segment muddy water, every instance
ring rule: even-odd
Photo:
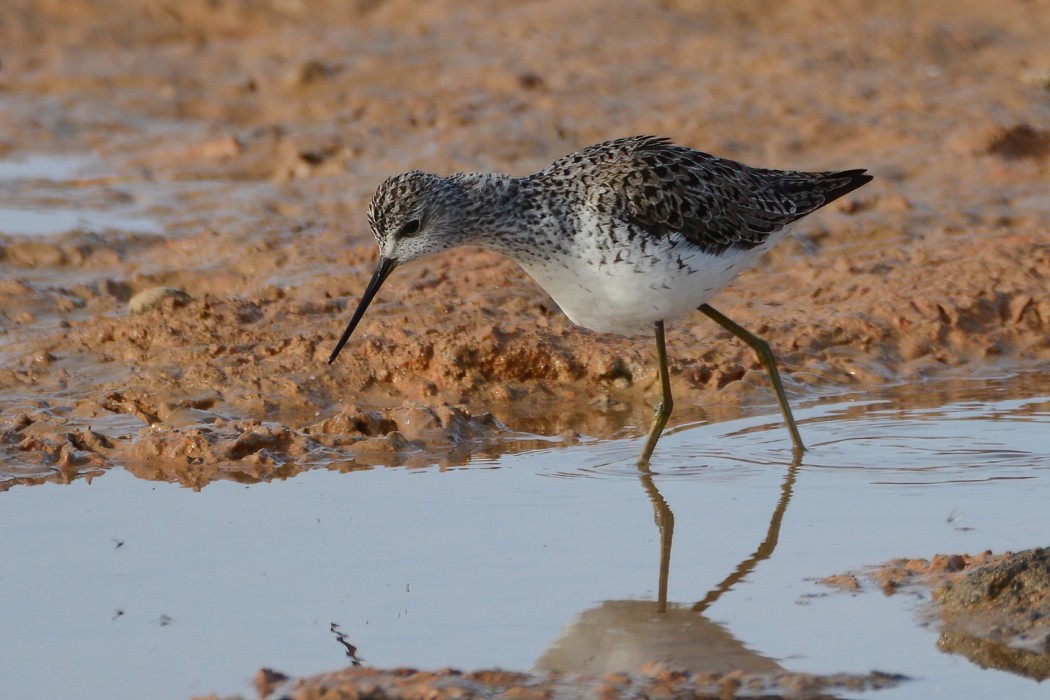
[[[0,627],[0,683],[45,697],[73,678],[77,693],[130,695],[143,687],[171,689],[171,696],[232,689],[263,664],[302,674],[346,663],[329,625],[337,621],[369,664],[551,666],[565,645],[613,623],[651,638],[652,622],[633,606],[660,593],[660,541],[652,509],[663,497],[675,518],[667,640],[700,628],[733,659],[758,658],[759,668],[864,672],[877,668],[925,679],[884,692],[905,695],[983,687],[1022,698],[1030,684],[935,653],[903,599],[831,594],[809,580],[902,556],[1045,545],[1045,371],[1050,361],[1050,56],[1045,2],[697,2],[498,2],[488,14],[458,0],[255,3],[7,0],[0,16],[0,469],[0,513],[5,529],[0,589],[10,604]],[[652,340],[606,337],[577,330],[512,262],[472,249],[398,269],[335,367],[324,363],[376,260],[364,210],[378,181],[404,169],[530,172],[579,147],[632,133],[655,133],[754,165],[814,169],[869,167],[875,182],[815,217],[712,302],[774,345],[812,452],[786,483],[786,445],[761,368],[748,350],[697,314],[667,331],[676,411],[649,484],[632,467],[656,392]],[[777,511],[784,517],[775,554],[759,548]],[[678,612],[710,597],[701,617]],[[132,314],[151,289],[157,304]]]
[[[661,540],[649,491],[632,467],[639,440],[617,440],[473,460],[461,469],[376,469],[347,473],[319,470],[267,484],[215,483],[200,491],[143,481],[117,469],[88,482],[14,489],[4,496],[1,591],[8,602],[2,644],[4,687],[21,697],[120,697],[147,686],[172,699],[206,692],[247,693],[247,678],[260,664],[294,674],[315,673],[349,663],[330,625],[336,623],[366,663],[382,666],[536,668],[601,674],[661,658],[695,670],[742,668],[754,672],[892,672],[914,679],[878,694],[885,697],[974,696],[1041,697],[1037,683],[937,651],[937,629],[922,626],[916,596],[885,597],[868,581],[859,595],[830,591],[816,579],[903,555],[1045,546],[1050,492],[1050,386],[1042,376],[1029,376],[930,384],[923,393],[893,391],[812,403],[798,412],[811,451],[799,468],[788,468],[788,444],[775,414],[683,428],[667,438],[652,485],[674,517],[665,617],[653,613],[660,586]],[[62,674],[48,671],[62,657]]]

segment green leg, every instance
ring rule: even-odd
[[[752,334],[709,305],[704,303],[699,310],[753,349],[769,375],[777,397],[793,443],[793,449],[796,456],[800,456],[805,449],[785,394],[776,364],[776,360],[767,342]]]
[[[644,471],[648,471],[649,460],[660,436],[672,411],[673,401],[670,385],[666,352],[663,321],[655,321],[655,331],[660,377],[662,389],[662,401],[655,406],[654,417],[643,452],[637,463],[638,468]]]

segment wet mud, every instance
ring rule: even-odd
[[[963,656],[982,668],[993,668],[1042,682],[1050,676],[1050,550],[1041,548],[995,555],[990,552],[978,554],[937,555],[931,559],[901,559],[888,562],[868,572],[852,572],[825,578],[821,583],[840,590],[856,593],[869,589],[861,581],[871,581],[887,595],[932,593],[932,601],[922,605],[920,615],[924,622],[939,629],[938,650]]]
[[[498,671],[463,672],[448,670],[435,673],[406,669],[383,671],[353,668],[309,678],[290,680],[278,672],[264,669],[256,675],[256,684],[260,697],[285,697],[291,700],[320,700],[333,697],[361,699],[402,698],[479,698],[502,697],[538,700],[554,697],[570,699],[640,697],[691,698],[705,700],[739,697],[782,698],[832,698],[844,693],[876,690],[895,686],[905,679],[891,674],[873,673],[861,676],[840,674],[822,676],[796,673],[758,674],[737,671],[722,673],[685,673],[654,665],[632,673],[617,673],[596,677],[554,674],[536,675]]]
[[[734,2],[498,2],[482,13],[472,2],[394,0],[258,2],[7,1],[0,25],[0,488],[90,478],[118,465],[141,477],[202,488],[214,480],[266,481],[317,468],[351,470],[383,465],[450,465],[557,441],[644,434],[658,390],[652,339],[603,336],[575,328],[514,263],[486,251],[462,250],[407,266],[392,276],[336,365],[325,362],[373,268],[377,253],[364,216],[368,200],[382,178],[404,170],[533,172],[566,152],[613,137],[647,132],[758,166],[815,170],[867,167],[876,181],[814,217],[711,303],[771,343],[793,401],[893,385],[921,401],[923,381],[1045,367],[1050,356],[1050,13],[1045,2]],[[757,406],[776,410],[765,376],[750,351],[699,314],[669,326],[668,343],[677,421],[731,419]],[[589,681],[587,693],[663,692],[792,694],[735,676],[702,679],[658,670],[648,675]],[[298,682],[293,697],[321,697],[329,680],[373,688],[416,688],[418,673],[347,671],[348,677]],[[876,687],[884,680],[815,679],[797,695]],[[453,675],[445,682],[457,698],[505,680]],[[559,680],[523,678],[519,695],[564,691]],[[960,641],[967,620],[944,634],[953,649],[985,643]]]

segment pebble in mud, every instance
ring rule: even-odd
[[[129,314],[136,315],[146,313],[160,306],[166,299],[171,298],[177,306],[183,305],[193,299],[190,295],[179,289],[168,287],[153,287],[140,292],[131,298],[128,303]]]

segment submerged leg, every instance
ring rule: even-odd
[[[673,406],[669,377],[665,344],[663,320],[655,322],[655,334],[657,346],[657,353],[662,391],[662,401],[655,406],[654,417],[643,452],[638,461],[638,468],[648,472],[648,466],[651,455],[671,413]]]
[[[798,430],[785,394],[776,364],[776,360],[767,342],[754,335],[709,305],[704,303],[699,310],[753,349],[769,375],[772,383],[793,443],[793,449],[796,455],[801,455],[805,448]]]

